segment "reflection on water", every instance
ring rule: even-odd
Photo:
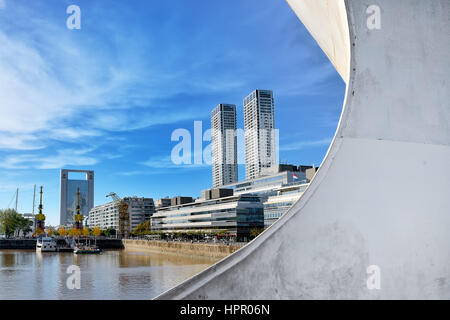
[[[101,255],[75,255],[71,253],[44,253],[29,251],[0,250],[0,300],[5,299],[150,299],[197,273],[203,270],[216,261],[206,258],[182,257],[151,253],[132,252],[123,250],[111,251],[106,251]],[[70,265],[76,265],[80,267],[81,273],[81,289],[69,290],[65,284],[69,276],[66,271]]]

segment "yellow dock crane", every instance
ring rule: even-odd
[[[118,207],[119,209],[119,226],[118,237],[121,238],[128,238],[130,235],[130,223],[128,209],[128,204],[115,193],[111,192],[105,197],[111,197]]]

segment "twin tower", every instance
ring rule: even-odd
[[[244,116],[245,163],[246,179],[252,179],[261,175],[264,171],[276,164],[276,141],[274,125],[274,105],[273,92],[270,90],[261,90],[257,89],[244,98],[243,102]],[[220,104],[212,110],[211,115],[212,145],[212,167],[213,187],[218,187],[238,181],[237,131],[236,110],[236,105],[232,104]]]

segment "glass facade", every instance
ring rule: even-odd
[[[79,199],[80,209],[80,213],[86,217],[88,216],[90,208],[88,204],[89,190],[89,185],[87,180],[68,180],[67,185],[67,199],[66,204],[67,202],[66,214],[67,222],[72,223],[74,222],[74,215],[76,214],[77,198],[77,188],[79,188],[80,195]]]
[[[151,221],[152,229],[169,232],[184,231],[203,231],[206,233],[215,230],[227,230],[228,234],[233,235],[240,239],[249,238],[251,228],[264,228],[264,211],[263,206],[258,197],[252,196],[238,196],[204,201],[165,208],[158,211],[152,216]]]

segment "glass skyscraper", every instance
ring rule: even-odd
[[[212,173],[213,187],[219,187],[225,184],[233,183],[238,181],[237,148],[236,123],[236,106],[232,104],[220,104],[212,110],[211,114],[212,148]]]
[[[66,225],[74,222],[74,215],[76,214],[77,196],[77,190],[79,187],[80,197],[79,201],[80,207],[80,212],[83,216],[87,217],[94,204],[94,171],[72,170],[62,169],[61,172],[60,199],[60,225]],[[86,175],[86,180],[75,180],[69,179],[69,172],[80,172]]]
[[[244,126],[246,170],[246,179],[252,179],[258,177],[264,169],[269,168],[276,164],[275,128],[274,127],[274,105],[273,92],[270,90],[255,90],[245,98],[243,103],[244,107]]]

